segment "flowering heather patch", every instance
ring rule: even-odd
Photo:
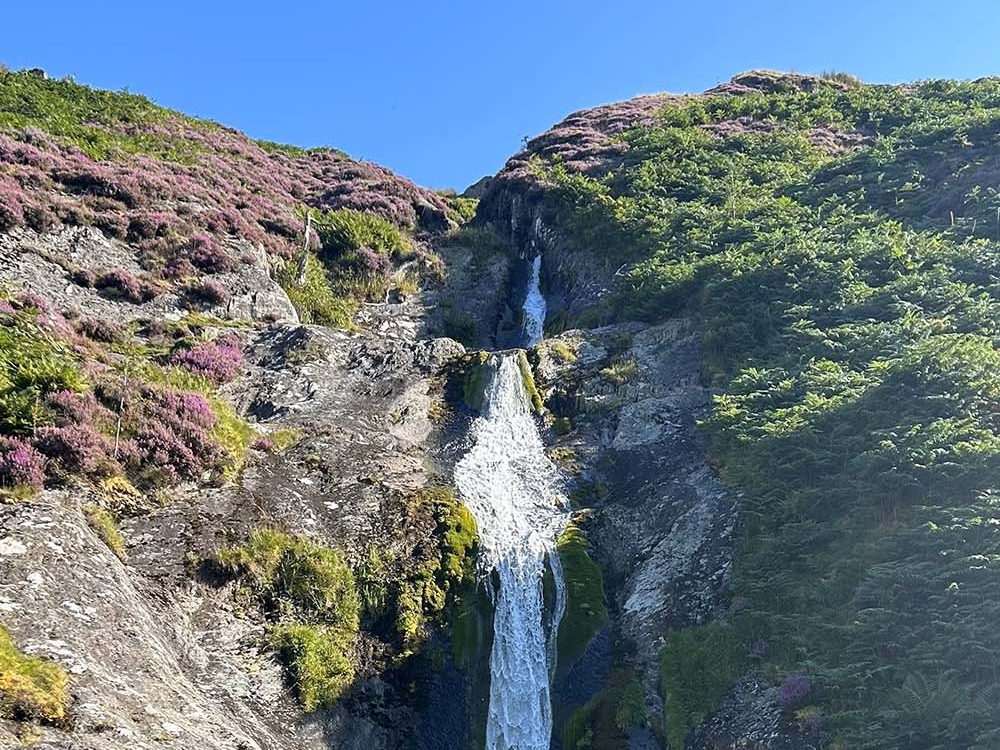
[[[228,406],[203,395],[154,384],[135,374],[127,379],[108,365],[99,363],[103,350],[93,342],[87,345],[88,362],[82,364],[67,344],[80,337],[57,310],[41,310],[27,297],[6,302],[12,311],[0,327],[0,434],[0,486],[40,486],[46,475],[62,479],[68,475],[102,477],[125,470],[143,480],[166,483],[198,478],[209,472],[231,476],[238,468],[253,434]],[[195,347],[178,357],[178,362],[207,379],[221,382],[235,375],[243,361],[237,337],[229,336]],[[76,323],[93,333],[104,330],[83,318]],[[66,330],[50,327],[49,320],[59,319]]]
[[[37,489],[41,487],[45,478],[45,457],[24,438],[12,438],[0,436],[0,487],[26,486]]]
[[[185,296],[188,301],[192,303],[213,306],[225,303],[229,298],[229,292],[219,283],[211,279],[206,279],[190,284],[185,290]]]
[[[202,472],[221,468],[225,458],[224,451],[211,435],[218,419],[207,400],[199,394],[162,390],[146,384],[129,393],[126,399],[126,410],[130,435],[127,448],[129,454],[127,460],[135,469],[145,470],[151,468],[158,470],[171,482],[179,478],[197,478]]]
[[[786,676],[782,683],[779,695],[779,699],[782,704],[787,706],[796,703],[804,698],[811,692],[812,686],[810,680],[802,671]]]
[[[61,427],[49,426],[39,428],[33,442],[38,451],[50,459],[65,472],[89,475],[107,475],[114,472],[114,464],[110,457],[111,445],[109,439],[88,424],[74,424]]]
[[[392,262],[385,256],[368,247],[362,247],[355,252],[355,265],[357,269],[363,276],[388,279],[392,272]]]
[[[190,347],[176,350],[171,357],[171,363],[181,367],[195,374],[203,376],[218,384],[227,382],[237,375],[244,363],[244,359],[239,340],[235,335],[228,335]]]
[[[191,237],[184,252],[187,259],[197,268],[207,273],[224,273],[235,269],[235,261],[215,241],[212,237],[204,233],[198,232]]]
[[[442,198],[376,165],[358,162],[337,151],[266,148],[233,130],[163,109],[136,95],[96,91],[67,81],[37,79],[26,74],[0,71],[0,122],[17,123],[0,128],[0,231],[26,223],[43,230],[63,224],[92,224],[108,234],[134,243],[149,270],[169,268],[178,257],[211,274],[228,268],[233,260],[220,248],[227,237],[236,236],[281,257],[290,257],[299,245],[302,228],[295,212],[304,205],[330,209],[349,208],[379,216],[401,227],[436,227],[448,210]]]
[[[82,318],[76,325],[76,329],[84,335],[93,340],[106,343],[115,343],[123,340],[124,334],[120,326],[113,322],[99,318]]]
[[[123,269],[106,271],[96,276],[93,285],[98,291],[113,298],[119,298],[137,304],[154,300],[158,293],[157,288],[152,284],[136,277]]]
[[[259,437],[250,446],[251,449],[267,453],[275,453],[276,448],[273,442],[269,439],[265,437]]]

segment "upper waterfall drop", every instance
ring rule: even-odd
[[[557,468],[547,456],[531,410],[518,353],[494,354],[491,363],[497,367],[484,395],[484,411],[472,426],[473,446],[455,468],[455,483],[465,503],[476,519],[480,538],[480,566],[486,575],[499,577],[499,587],[495,594],[494,636],[490,662],[490,695],[486,732],[486,750],[549,750],[553,723],[549,681],[555,667],[555,646],[560,620],[566,608],[566,593],[556,545],[569,520],[570,512]],[[547,303],[540,289],[541,255],[534,257],[529,285],[523,307],[525,344],[531,346],[542,340]],[[556,595],[552,611],[547,613],[542,590],[547,561],[552,572]]]
[[[547,304],[540,288],[541,264],[541,254],[537,254],[532,262],[532,271],[525,300],[523,305],[525,346],[531,347],[540,342],[544,334],[544,325],[547,309]]]

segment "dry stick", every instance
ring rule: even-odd
[[[306,210],[306,221],[304,233],[304,240],[302,252],[299,264],[297,280],[297,285],[301,287],[305,283],[307,270],[307,263],[309,244],[309,236],[311,229],[311,211]]]
[[[117,461],[119,453],[119,444],[125,396],[128,382],[128,374],[127,369],[123,374],[122,389],[118,409],[115,434],[113,456]]]

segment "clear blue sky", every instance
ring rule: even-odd
[[[85,84],[143,93],[161,104],[237,127],[253,136],[305,146],[330,145],[385,165],[430,187],[462,187],[499,168],[526,135],[537,134],[573,110],[653,91],[700,91],[747,69],[760,67],[807,72],[841,69],[875,82],[936,78],[969,78],[999,74],[1000,3],[990,0],[947,3],[937,0],[678,2],[671,0],[611,1],[435,0],[324,2],[237,2],[213,0],[157,2],[8,2],[0,14],[0,61],[13,68],[42,66],[53,76],[72,75]]]

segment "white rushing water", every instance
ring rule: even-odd
[[[526,340],[526,346],[532,346],[540,342],[543,337],[543,328],[546,315],[546,301],[540,289],[541,255],[539,254],[533,259],[532,268],[532,274],[530,278],[527,295],[523,306],[524,316],[524,332]]]
[[[489,575],[498,574],[499,590],[495,592],[494,638],[490,662],[491,676],[486,743],[487,750],[549,750],[552,727],[550,677],[555,665],[555,641],[566,600],[562,572],[555,546],[569,519],[568,503],[562,493],[559,472],[547,456],[532,415],[516,354],[501,355],[497,370],[484,395],[484,411],[472,427],[473,446],[455,467],[455,482],[464,501],[476,518],[480,539],[482,570]],[[541,339],[546,304],[538,288],[540,258],[536,258],[525,310],[525,335],[533,343]],[[556,588],[553,612],[546,613],[543,598],[543,578],[548,559]]]
[[[554,637],[565,599],[560,575],[556,576],[557,592],[555,612],[547,618],[544,612],[542,586],[545,563],[569,518],[557,469],[546,456],[530,410],[516,355],[505,355],[485,395],[485,412],[472,426],[474,445],[456,466],[455,481],[463,499],[478,522],[483,569],[498,572],[500,584],[495,596],[494,639],[491,657],[491,678],[486,750],[548,750],[552,728],[550,684]],[[552,573],[560,572],[556,561]]]

